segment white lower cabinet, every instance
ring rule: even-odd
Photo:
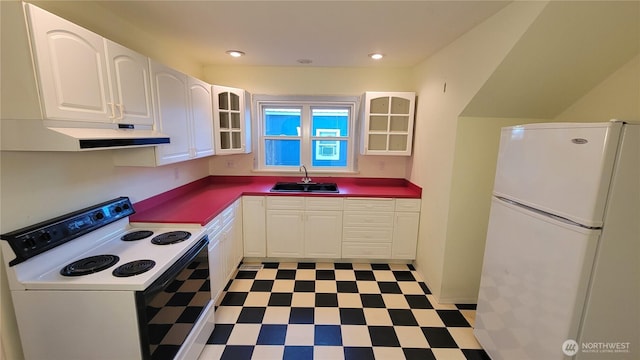
[[[266,226],[267,257],[324,258],[341,258],[342,200],[341,198],[301,197],[267,197]]]
[[[243,220],[242,228],[243,232],[244,257],[266,257],[266,225],[265,196],[244,196],[242,200]]]
[[[386,259],[415,260],[420,213],[421,199],[365,198],[346,198],[311,196],[244,196],[243,201],[243,232],[244,256],[249,257],[293,258],[364,259]]]
[[[344,242],[342,245],[342,257],[347,258],[379,259],[386,259],[390,258],[389,254],[391,253],[391,243],[380,243],[358,242]]]
[[[392,259],[416,259],[416,251],[418,231],[420,214],[413,212],[397,212],[395,214],[393,236]]]
[[[241,200],[238,200],[223,211],[206,225],[206,232],[209,238],[209,247],[208,245],[211,289],[212,297],[215,302],[222,291],[228,280],[234,273],[237,266],[243,258],[242,231]]]
[[[304,235],[304,256],[310,258],[341,258],[342,215],[342,211],[313,211],[305,210]]]
[[[210,282],[212,298],[215,303],[222,292],[224,288],[226,280],[224,276],[224,263],[221,240],[222,233],[219,232],[215,235],[209,237],[208,256],[209,260],[210,278]]]
[[[343,257],[348,258],[390,259],[392,254],[393,226],[395,204],[394,199],[378,198],[347,198],[345,201],[342,253]]]
[[[393,234],[392,259],[404,259],[411,260],[416,258],[416,252],[419,224],[421,199],[396,199]]]
[[[304,237],[303,210],[268,210],[266,219],[267,225],[266,241],[267,239],[267,257],[304,257],[304,245],[303,241]]]
[[[234,263],[233,267],[232,272],[242,260],[244,256],[243,233],[243,214],[242,199],[237,199],[232,206],[234,210],[233,213],[233,219],[232,224],[231,235],[233,243],[233,263]]]
[[[232,235],[232,224],[230,223],[223,227],[221,241],[223,257],[223,264],[224,262],[223,272],[227,278],[231,275],[234,269],[235,256],[234,255],[234,245]]]

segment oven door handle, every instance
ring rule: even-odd
[[[190,249],[181,257],[166,271],[144,291],[145,297],[152,295],[166,288],[176,277],[192,260],[196,258],[199,253],[208,246],[209,240],[206,235],[199,240],[197,244]]]

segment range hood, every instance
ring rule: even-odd
[[[78,151],[125,148],[148,146],[171,143],[169,136],[153,130],[151,126],[83,123],[84,127],[75,127],[80,124],[69,124],[69,122],[34,120],[21,119],[17,120],[1,119],[0,124],[0,131],[1,137],[0,148],[4,151]]]

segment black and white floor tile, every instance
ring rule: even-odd
[[[264,263],[262,269],[253,271],[239,270],[219,301],[216,313],[216,326],[199,360],[220,359],[293,359],[300,360],[313,359],[348,360],[372,359],[471,360],[490,359],[475,339],[471,330],[475,315],[475,305],[442,305],[437,303],[429,290],[412,265],[399,264],[315,263]]]

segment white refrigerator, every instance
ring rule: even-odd
[[[640,359],[640,125],[613,120],[605,123],[553,123],[516,126],[502,129],[476,316],[474,334],[492,360],[615,359]]]

